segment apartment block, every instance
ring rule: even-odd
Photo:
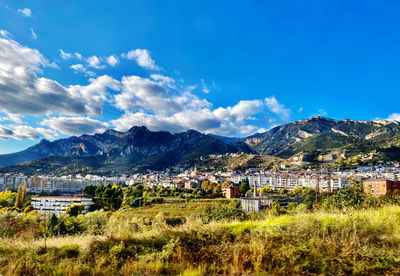
[[[397,190],[400,191],[400,181],[396,181],[380,178],[382,179],[377,179],[371,178],[373,179],[364,180],[363,183],[364,194],[368,195],[369,196],[374,196],[378,197],[386,195],[388,192]]]
[[[84,209],[83,213],[88,213],[89,209],[92,204],[92,199],[90,196],[82,195],[76,195],[72,196],[46,196],[32,197],[31,203],[35,210],[43,213],[50,214],[54,214],[58,215],[66,211],[67,208],[74,204],[80,204],[84,205]]]

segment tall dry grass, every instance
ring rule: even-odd
[[[205,224],[198,218],[189,217],[184,224],[173,227],[166,223],[166,216],[161,213],[151,219],[133,216],[126,212],[115,213],[107,220],[107,224],[99,235],[90,234],[45,238],[8,238],[0,240],[0,274],[11,275],[39,274],[46,275],[139,275],[170,274],[193,275],[224,274],[232,275],[261,274],[323,274],[330,275],[365,274],[400,274],[400,206],[387,206],[368,210],[324,211],[309,212],[299,211],[280,216],[265,214],[264,218],[259,217],[255,220],[226,222],[222,221]]]

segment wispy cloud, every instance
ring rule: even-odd
[[[18,13],[19,13],[26,17],[31,17],[32,15],[32,13],[30,9],[28,8],[24,8],[22,9],[18,9]]]
[[[388,120],[392,121],[396,121],[400,122],[400,113],[393,113],[389,115],[387,119]]]
[[[31,30],[31,35],[32,39],[36,39],[35,40],[37,39],[37,35],[34,31],[32,27],[30,30]]]
[[[288,121],[290,118],[290,109],[285,108],[283,104],[279,103],[275,96],[271,96],[271,97],[265,99],[266,106],[267,106],[270,111],[279,116],[282,121]]]

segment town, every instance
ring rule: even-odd
[[[221,186],[221,196],[228,198],[235,198],[240,197],[239,190],[239,184],[244,181],[248,181],[249,188],[242,203],[242,208],[247,211],[258,211],[265,207],[261,206],[266,202],[271,205],[271,200],[261,195],[267,190],[278,192],[283,190],[290,191],[299,188],[310,188],[322,193],[333,193],[347,185],[352,181],[363,182],[364,193],[368,196],[382,196],[391,190],[399,190],[400,168],[396,166],[381,166],[362,167],[352,170],[342,171],[322,169],[318,171],[305,170],[295,171],[283,171],[275,172],[254,168],[249,169],[243,172],[228,171],[222,172],[203,172],[195,168],[186,170],[180,169],[174,173],[167,171],[150,171],[145,174],[135,174],[130,176],[108,177],[86,174],[69,175],[60,177],[41,175],[28,176],[21,174],[8,174],[0,175],[0,193],[7,190],[17,191],[21,185],[26,185],[26,192],[32,195],[38,195],[31,198],[33,208],[43,212],[59,214],[73,204],[79,203],[85,206],[84,212],[88,211],[92,201],[89,196],[80,194],[87,185],[103,186],[109,184],[125,187],[141,182],[146,188],[160,188],[174,190],[192,190],[207,189],[208,182]],[[256,199],[262,203],[256,203],[258,207],[249,207],[249,198]]]

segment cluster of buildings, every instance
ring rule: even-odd
[[[28,176],[21,174],[6,174],[0,175],[0,191],[11,190],[17,190],[20,184],[27,184],[27,192],[36,194],[57,192],[61,194],[79,194],[86,185],[105,185],[111,183],[119,185],[131,185],[140,181],[147,187],[157,187],[181,189],[199,189],[204,181],[215,183],[228,183],[222,192],[226,198],[232,198],[239,197],[239,191],[238,184],[247,179],[252,190],[259,190],[265,187],[275,190],[285,189],[290,190],[303,187],[319,189],[319,191],[332,192],[336,191],[354,180],[362,181],[364,185],[364,194],[372,196],[382,196],[391,191],[400,190],[400,167],[361,167],[351,171],[321,171],[273,172],[257,169],[249,169],[244,172],[201,172],[196,169],[184,170],[174,174],[167,172],[149,172],[145,174],[135,174],[128,177],[124,176],[118,177],[107,177],[81,174],[56,177],[42,175]],[[74,203],[84,204],[86,212],[92,203],[92,199],[81,195],[80,196],[32,197],[32,204],[34,208],[43,212],[58,214],[64,211]],[[249,210],[255,206],[249,201]]]
[[[44,192],[49,193],[55,192],[64,193],[80,193],[84,187],[88,185],[104,185],[110,183],[116,183],[118,184],[126,182],[126,177],[104,177],[93,175],[83,175],[81,174],[64,176],[60,177],[55,177],[43,175],[28,176],[21,174],[5,174],[0,176],[0,191],[11,190],[16,191],[20,185],[27,183],[27,192],[32,193],[39,194]]]

